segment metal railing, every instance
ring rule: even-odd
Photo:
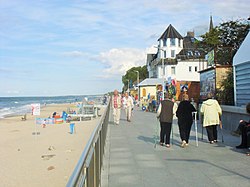
[[[108,102],[108,104],[98,124],[94,130],[76,166],[67,184],[67,187],[73,187],[77,186],[82,187],[82,186],[89,187],[99,187],[101,182],[101,169],[103,161],[104,149],[107,131],[108,124],[109,120],[110,102]]]

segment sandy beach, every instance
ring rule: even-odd
[[[41,115],[37,116],[27,115],[27,121],[22,121],[20,116],[6,118],[0,120],[0,161],[1,171],[0,169],[1,186],[19,186],[23,187],[32,186],[41,187],[39,186],[56,187],[65,186],[74,169],[77,162],[93,130],[99,121],[100,117],[95,118],[87,121],[75,122],[76,133],[70,135],[69,123],[45,125],[47,126],[43,129],[41,125],[35,125],[35,118],[38,117],[49,117],[55,110],[60,114],[69,107],[74,106],[69,104],[59,104],[55,105],[48,105],[41,109]],[[40,135],[34,135],[31,133],[35,132],[35,126],[37,127],[37,132],[40,132]]]

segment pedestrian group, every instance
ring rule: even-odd
[[[157,117],[160,123],[160,145],[169,148],[170,146],[170,137],[173,119],[175,115],[178,119],[178,125],[180,134],[181,142],[181,147],[185,148],[189,145],[189,141],[190,133],[194,118],[194,115],[197,110],[193,103],[189,101],[189,97],[185,92],[182,96],[181,102],[177,105],[175,101],[166,93],[163,100],[160,101],[157,111]],[[222,127],[221,119],[222,111],[221,107],[216,99],[212,98],[213,94],[209,93],[206,100],[202,104],[200,110],[200,115],[201,113],[203,127],[206,128],[208,140],[210,144],[218,143],[217,126]],[[112,97],[112,106],[113,110],[114,122],[117,125],[119,125],[121,109],[124,108],[127,122],[131,122],[132,111],[134,106],[135,101],[133,99],[127,92],[121,96],[116,89],[114,90],[114,94]],[[242,141],[240,145],[235,147],[239,149],[250,147],[250,121],[240,120],[239,126],[237,130],[232,133],[242,136]],[[246,107],[246,111],[250,116],[250,103],[248,103]],[[246,154],[250,157],[250,152]]]

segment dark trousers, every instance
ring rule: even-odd
[[[239,131],[240,134],[242,134],[243,129],[244,131],[243,127],[244,129],[247,125],[248,124],[244,121],[242,122],[240,122],[236,131]]]
[[[245,147],[250,147],[250,140],[248,139],[248,135],[250,138],[249,134],[250,130],[250,126],[244,125],[242,125],[241,130],[241,144],[239,144]]]
[[[170,138],[172,123],[164,122],[160,122],[161,129],[160,134],[160,142],[163,143],[164,143],[164,139],[165,140],[165,144],[170,144]]]
[[[211,141],[217,140],[217,125],[210,125],[212,126],[207,126],[206,129],[207,130],[208,140]]]
[[[192,121],[181,121],[183,122],[178,121],[179,130],[181,139],[183,141],[185,140],[187,144],[189,141],[190,133],[192,125]]]

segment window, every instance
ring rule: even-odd
[[[200,52],[199,51],[195,51],[195,56],[200,56]]]
[[[163,46],[167,46],[167,39],[163,39]]]
[[[171,50],[171,57],[173,57],[174,59],[175,55],[175,50]]]
[[[144,93],[142,93],[143,97],[146,97],[146,90],[147,89],[143,88],[142,92]]]
[[[170,46],[175,46],[175,38],[170,38]]]
[[[181,47],[181,39],[178,39],[178,46]]]
[[[189,72],[192,72],[192,66],[189,66]]]
[[[171,67],[171,75],[175,75],[175,67]]]
[[[199,71],[198,70],[198,67],[196,65],[195,67],[195,72]]]
[[[168,57],[167,56],[167,52],[165,50],[164,52],[164,58]]]
[[[187,54],[188,58],[189,57],[193,55],[193,52],[192,51],[188,51]]]

